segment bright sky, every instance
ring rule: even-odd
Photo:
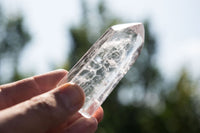
[[[162,73],[168,78],[172,78],[177,75],[183,65],[191,71],[196,76],[200,75],[200,23],[200,1],[198,0],[136,0],[138,1],[130,0],[106,0],[107,5],[113,14],[122,18],[127,22],[136,21],[141,21],[149,17],[151,21],[153,32],[157,37],[158,41],[158,54],[156,62],[161,69]],[[70,40],[66,32],[69,27],[74,24],[78,24],[81,13],[80,10],[80,4],[79,0],[71,0],[73,1],[61,0],[57,1],[55,0],[49,1],[51,0],[1,0],[5,6],[8,13],[12,13],[20,10],[24,15],[26,24],[33,37],[31,42],[22,54],[20,66],[22,72],[30,72],[28,71],[36,72],[37,74],[46,72],[50,70],[49,64],[56,64],[61,65],[66,60],[65,58],[69,50]],[[89,0],[93,3],[97,0]]]

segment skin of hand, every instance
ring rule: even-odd
[[[78,85],[67,83],[61,86],[57,87],[56,86],[61,79],[68,73],[64,70],[56,70],[42,75],[36,76],[0,86],[0,133],[93,133],[96,131],[98,124],[103,118],[103,110],[101,106],[91,118],[86,118],[82,116],[77,111],[83,106],[85,96],[83,91]]]

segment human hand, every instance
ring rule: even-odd
[[[3,133],[81,133],[93,133],[97,128],[98,123],[102,120],[103,116],[103,109],[100,107],[97,111],[92,118],[87,119],[77,112],[82,106],[84,102],[84,95],[83,91],[79,86],[68,83],[56,88],[57,83],[68,73],[64,70],[57,70],[52,72],[45,74],[21,80],[13,83],[7,84],[0,86],[0,132]]]

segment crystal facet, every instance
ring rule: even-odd
[[[62,79],[58,86],[67,82],[71,82],[77,84],[83,88],[86,97],[85,102],[83,106],[79,111],[83,116],[87,117],[91,117],[93,114],[99,107],[130,68],[135,61],[139,55],[143,45],[144,41],[144,29],[143,24],[139,23],[131,23],[127,24],[121,24],[113,26],[107,30],[75,65],[69,72],[67,76]]]

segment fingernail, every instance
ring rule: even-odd
[[[64,105],[63,105],[67,110],[68,111],[72,112],[72,113],[79,110],[82,106],[84,102],[84,93],[82,89],[77,85],[75,84],[68,83],[63,85],[58,88],[58,93],[57,93],[59,97]]]
[[[99,107],[97,111],[94,113],[93,117],[95,117],[97,119],[98,123],[102,121],[104,113],[103,109],[101,108],[103,107]]]

